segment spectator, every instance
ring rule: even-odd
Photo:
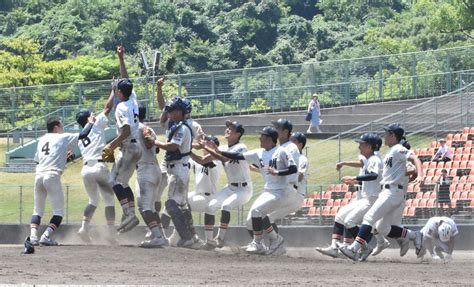
[[[310,125],[308,128],[307,133],[312,133],[316,132],[317,133],[321,133],[319,126],[322,122],[320,118],[320,103],[319,103],[317,94],[316,93],[312,95],[312,99],[309,103],[307,112],[312,114],[311,115]]]
[[[437,162],[442,161],[446,162],[451,161],[453,156],[452,152],[448,146],[446,144],[446,140],[444,139],[440,139],[439,141],[440,145],[439,149],[437,151],[434,155],[432,159],[432,161],[436,161]]]
[[[450,178],[448,177],[448,173],[446,169],[442,169],[440,179],[439,177],[438,199],[438,203],[442,206],[446,206],[450,209],[451,205],[450,192],[449,190],[451,182],[450,183]]]

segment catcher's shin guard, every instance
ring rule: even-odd
[[[190,240],[192,237],[189,230],[186,220],[186,219],[182,211],[179,207],[177,203],[172,199],[168,199],[165,204],[167,211],[169,214],[180,237],[185,240]]]

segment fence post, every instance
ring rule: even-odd
[[[312,63],[310,64],[311,74],[311,90],[312,90],[311,94],[314,94],[316,91],[316,74],[315,70],[314,63]]]
[[[282,94],[283,89],[282,78],[282,74],[281,67],[278,67],[277,75],[278,79],[278,88],[279,86],[278,93],[278,98],[280,109],[280,111],[283,111]]]
[[[181,97],[182,93],[182,82],[181,75],[179,74],[177,75],[178,83],[178,96]]]
[[[322,219],[322,211],[323,211],[321,207],[322,207],[322,202],[323,198],[322,193],[322,185],[320,185],[319,200],[319,205],[318,203],[319,207],[318,206],[319,210],[319,225],[322,225],[323,220]]]
[[[246,68],[243,72],[244,74],[244,93],[245,107],[247,110],[250,106],[250,95],[248,91],[248,73]]]
[[[16,113],[17,115],[16,108],[16,93],[14,92],[10,94],[10,98],[12,103],[11,106],[11,108],[13,112],[11,115],[12,126],[15,127],[16,125]]]
[[[69,185],[67,185],[66,188],[66,224],[70,223],[69,222],[69,194]]]
[[[379,99],[384,100],[383,95],[383,70],[381,60],[383,58],[379,58]]]
[[[341,160],[341,133],[338,133],[338,162],[342,161]],[[339,175],[339,182],[341,179],[341,169],[338,171]]]
[[[351,103],[350,102],[350,85],[349,70],[350,60],[348,60],[346,65],[345,66],[344,73],[344,77],[346,84],[344,85],[345,87],[345,96],[347,104]]]
[[[438,106],[437,99],[435,96],[434,100],[435,108],[434,116],[435,114],[435,139],[439,138],[438,137]],[[462,118],[461,116],[461,120],[462,122]]]
[[[45,103],[46,113],[49,113],[49,101],[48,90],[46,86],[43,89],[44,99]]]
[[[435,185],[436,200],[435,209],[435,215],[437,216],[439,215],[438,211],[439,213],[439,206],[438,208],[439,202],[439,185],[437,182]]]
[[[82,91],[81,84],[78,84],[77,86],[78,94],[77,92],[78,96],[78,101],[79,109],[83,108],[82,107]]]
[[[210,72],[211,80],[211,91],[212,99],[211,106],[211,110],[214,115],[216,114],[216,107],[215,103],[216,99],[215,90],[215,77],[214,72]],[[224,105],[226,104],[224,103],[223,103]]]
[[[22,219],[23,207],[23,186],[20,185],[20,200],[19,204],[20,202],[19,211],[20,212],[19,219],[19,223],[22,224],[23,218]]]
[[[146,117],[148,119],[150,118],[150,114],[151,110],[149,105],[150,103],[150,102],[149,83],[150,79],[149,71],[148,70],[145,76],[145,97],[147,101],[146,102],[146,108],[147,112]]]
[[[451,85],[452,75],[450,67],[450,57],[448,53],[446,56],[446,62],[447,76],[447,92],[449,93],[451,90]]]
[[[415,54],[413,54],[412,59],[413,57],[412,66],[412,76],[413,94],[414,98],[417,98],[417,76],[416,67],[417,63]]]

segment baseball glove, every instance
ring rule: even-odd
[[[67,162],[71,162],[74,161],[75,157],[75,153],[74,152],[69,150],[67,154],[67,159],[66,157]]]
[[[112,148],[111,147],[107,145],[107,147],[106,145],[102,151],[102,160],[105,162],[114,162],[115,160],[114,156],[114,152]]]

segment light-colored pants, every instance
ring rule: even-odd
[[[393,220],[393,214],[399,210],[401,205],[404,201],[404,190],[400,189],[396,186],[392,186],[388,189],[384,188],[379,195],[376,201],[364,216],[362,224],[368,225],[374,227],[375,223],[379,220],[386,217],[390,220]]]
[[[188,195],[188,203],[191,208],[192,211],[199,212],[205,212],[207,207],[212,199],[215,198],[213,194],[206,195],[202,193],[190,192]]]
[[[168,165],[167,169],[168,179],[168,199],[172,199],[176,201],[176,203],[182,207],[185,207],[187,203],[187,197],[189,181],[189,167],[187,163],[178,162],[174,163],[173,162]]]
[[[378,234],[382,235],[386,237],[390,232],[391,228],[391,225],[395,225],[400,226],[402,225],[403,212],[405,207],[405,200],[403,200],[399,205],[399,206],[394,209],[390,214],[388,214],[381,219],[376,222],[375,228]]]
[[[140,163],[138,165],[137,172],[136,189],[138,193],[138,197],[137,199],[140,212],[148,211],[149,210],[154,211],[155,196],[157,192],[160,183],[161,177],[161,171],[160,167],[156,164],[150,163]]]
[[[347,228],[351,228],[361,224],[363,220],[364,216],[375,202],[378,197],[372,196],[373,197],[363,198],[353,201],[346,205],[340,208],[337,213],[335,218],[335,222],[342,224]]]
[[[282,207],[287,205],[288,203],[287,201],[289,197],[287,196],[288,188],[276,190],[265,190],[260,194],[252,205],[248,214],[247,219],[247,227],[249,230],[253,230],[252,223],[252,218],[256,218],[260,217],[263,218],[268,215],[278,210]]]
[[[209,203],[207,207],[205,212],[211,215],[215,215],[215,212],[219,209],[227,211],[238,208],[247,203],[251,199],[253,191],[252,190],[252,186],[249,182],[247,186],[233,186],[229,184],[224,187],[222,191],[218,192],[215,196]]]
[[[120,183],[124,188],[129,186],[129,181],[132,176],[138,162],[141,156],[141,149],[138,143],[124,142],[121,146],[118,155],[112,168],[111,175],[111,181],[112,187]]]
[[[99,203],[100,194],[104,201],[104,205],[107,207],[114,206],[114,202],[115,198],[114,193],[109,183],[110,174],[108,168],[106,164],[102,162],[98,162],[97,160],[89,160],[86,165],[83,166],[81,173],[85,189],[88,195],[89,199],[89,204],[97,207]]]
[[[49,200],[52,207],[53,215],[60,216],[62,217],[64,214],[64,194],[62,189],[61,176],[60,172],[50,171],[44,172],[36,173],[35,179],[34,200],[34,208],[33,215],[37,215],[42,217],[44,213],[46,197],[49,195]]]
[[[267,215],[272,223],[276,220],[284,217],[288,215],[301,209],[302,205],[304,201],[304,195],[303,195],[299,193],[291,187],[290,191],[286,192],[284,202],[281,206],[281,207],[276,210]]]

